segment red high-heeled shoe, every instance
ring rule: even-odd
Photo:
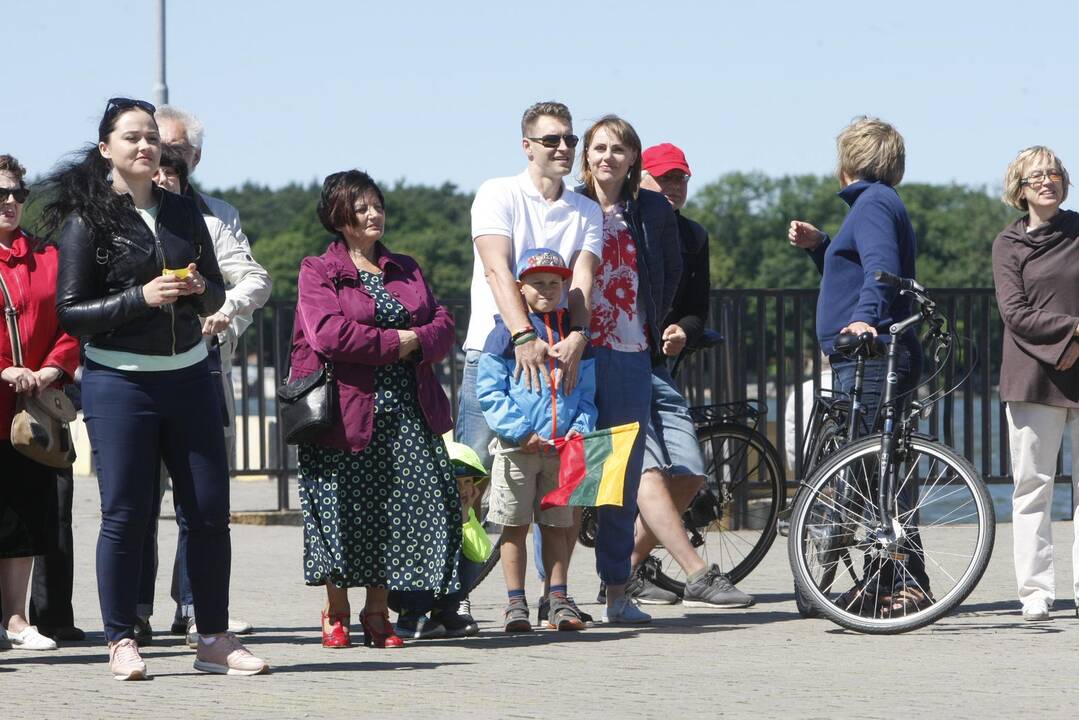
[[[351,648],[350,629],[349,624],[350,616],[348,612],[342,613],[328,614],[324,610],[321,615],[322,619],[322,648]],[[330,620],[330,630],[326,631],[327,621]]]
[[[393,626],[389,621],[388,612],[386,611],[368,616],[365,610],[360,613],[359,618],[364,631],[364,645],[369,647],[382,648],[397,648],[405,646],[403,640],[395,634]],[[369,617],[380,617],[382,621],[382,629],[376,628],[369,622]]]

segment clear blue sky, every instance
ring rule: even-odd
[[[873,114],[894,123],[907,139],[907,180],[998,186],[1006,165],[1019,149],[1036,143],[1049,145],[1079,172],[1079,95],[1076,91],[1079,2],[812,2],[509,2],[168,0],[168,82],[171,102],[198,113],[207,126],[204,159],[195,178],[205,187],[233,186],[249,179],[272,186],[315,179],[345,167],[363,167],[382,181],[446,182],[473,190],[486,177],[516,173],[523,165],[517,124],[522,110],[533,101],[551,98],[568,103],[581,134],[590,120],[612,111],[632,121],[646,145],[669,140],[685,148],[698,185],[731,170],[759,170],[771,174],[832,172],[835,134],[856,114]],[[2,0],[5,35],[5,111],[0,118],[0,151],[16,154],[35,174],[45,171],[63,154],[92,139],[106,98],[124,93],[149,99],[156,74],[154,0]]]

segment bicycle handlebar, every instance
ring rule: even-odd
[[[885,271],[877,271],[873,274],[875,280],[900,290],[909,292],[923,297],[927,292],[926,288],[912,278],[901,278]]]

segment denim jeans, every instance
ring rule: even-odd
[[[674,476],[704,476],[704,462],[697,437],[696,426],[689,412],[687,401],[677,388],[669,370],[664,364],[654,368],[651,375],[651,418],[645,441],[644,470],[659,468]]]
[[[482,353],[475,350],[467,350],[464,370],[459,391],[459,405],[454,437],[456,441],[466,445],[476,452],[485,468],[490,469],[492,464],[489,446],[494,434],[484,417],[477,398],[476,383],[479,359]]]
[[[219,422],[220,408],[205,361],[180,370],[157,372],[125,372],[90,362],[86,364],[83,382],[84,409],[100,489],[102,518],[97,550],[98,590],[107,641],[113,642],[133,635],[146,538],[159,501],[158,468],[163,457],[172,478],[177,502],[189,524],[188,568],[200,630],[203,634],[221,632],[227,629],[231,547],[229,532],[229,482],[223,432]]]
[[[621,352],[602,347],[593,347],[597,380],[596,404],[598,412],[597,428],[603,429],[638,421],[640,428],[632,448],[626,471],[622,506],[601,506],[597,508],[598,526],[595,551],[597,571],[604,582],[610,585],[624,584],[630,577],[630,559],[634,542],[634,529],[637,512],[637,496],[642,470],[645,439],[650,423],[652,367],[649,351]]]
[[[861,417],[861,426],[857,430],[859,437],[882,429],[883,417],[878,417],[885,387],[887,359],[882,357],[866,360],[862,388],[861,401],[864,411]],[[922,373],[922,357],[920,348],[916,344],[900,345],[896,368],[895,395],[906,393],[916,387]],[[908,557],[905,570],[922,589],[929,590],[929,580],[925,570],[924,555],[915,514],[914,525],[906,528]],[[857,362],[833,357],[832,366],[834,389],[849,394],[853,389]],[[909,578],[904,578],[892,564],[880,569],[880,583],[888,592],[910,582]],[[900,512],[918,505],[918,486],[909,482],[897,499]],[[899,408],[901,412],[907,405],[911,396],[907,395],[900,399]],[[865,573],[867,577],[877,571],[870,571],[870,560],[867,555]]]

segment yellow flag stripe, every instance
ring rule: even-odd
[[[624,492],[625,476],[629,458],[638,432],[639,425],[636,422],[613,428],[610,438],[612,446],[610,455],[603,468],[603,473],[595,502],[595,506],[606,505],[622,506]]]

